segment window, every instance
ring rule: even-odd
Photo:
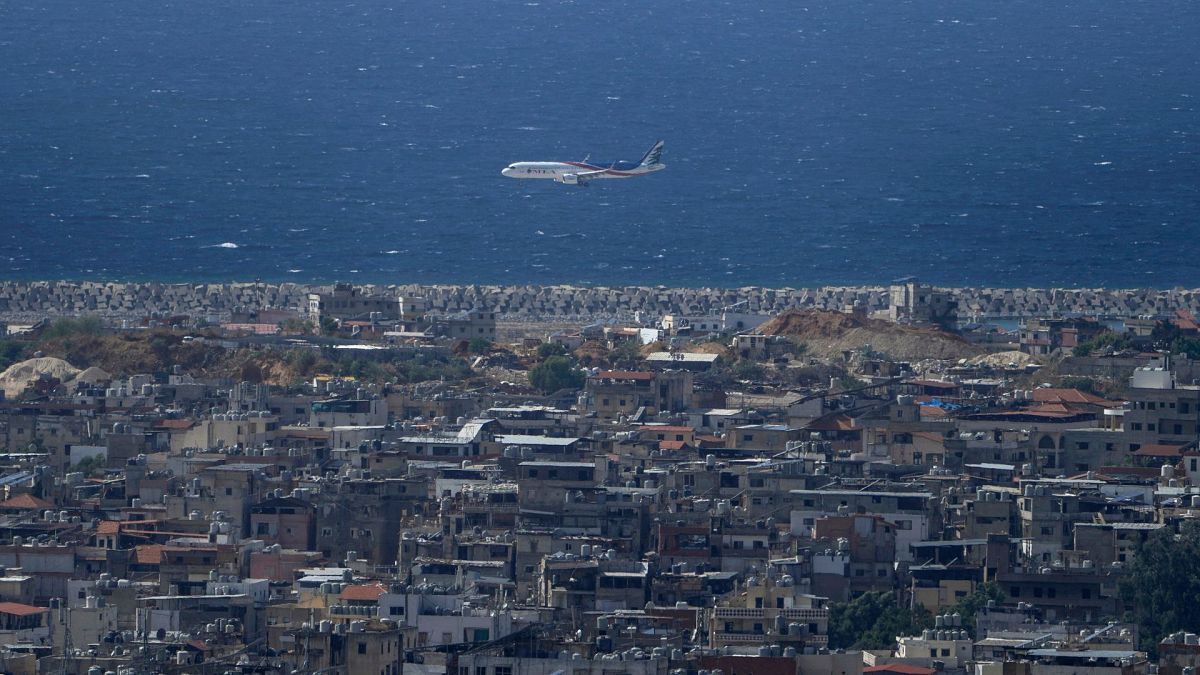
[[[366,648],[367,646],[365,642],[360,642],[357,646],[357,653],[361,655],[366,654]]]
[[[225,495],[228,496],[232,496],[234,490],[230,487],[226,487],[225,490]]]
[[[389,609],[389,616],[403,616],[406,609],[402,606],[390,606]]]

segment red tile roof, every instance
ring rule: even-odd
[[[1033,401],[1041,403],[1075,403],[1079,404],[1096,403],[1104,403],[1106,399],[1077,389],[1059,388],[1042,388],[1033,390]]]
[[[148,544],[135,547],[135,559],[137,564],[148,565],[156,565],[161,563],[164,546],[157,544]]]
[[[1162,457],[1181,457],[1185,449],[1191,446],[1188,444],[1177,445],[1157,444],[1149,444],[1141,447],[1132,454],[1139,456]]]
[[[38,607],[14,602],[0,602],[0,613],[18,616],[27,616],[49,612],[49,608]]]
[[[348,586],[343,589],[340,595],[341,599],[346,600],[377,601],[380,596],[386,592],[386,589],[380,584]]]
[[[0,503],[0,509],[35,509],[37,510],[54,508],[54,504],[47,501],[28,494],[20,494]]]
[[[1026,412],[1039,413],[1064,414],[1068,414],[1072,412],[1072,410],[1062,403],[1047,403],[1032,407],[1026,409]]]
[[[943,443],[945,442],[945,437],[941,432],[917,431],[912,434],[913,436],[936,442]],[[922,414],[926,413],[924,407],[922,410]],[[942,410],[939,407],[938,410]]]
[[[671,450],[680,450],[691,445],[686,441],[679,441],[663,440],[658,443],[660,449]]]
[[[1176,312],[1176,317],[1173,323],[1178,327],[1184,330],[1188,330],[1193,331],[1200,330],[1200,325],[1198,325],[1196,319],[1192,313],[1186,309],[1178,309]]]
[[[96,529],[96,534],[100,535],[111,534],[117,534],[120,530],[120,523],[116,521],[108,521],[106,520],[99,523]]]

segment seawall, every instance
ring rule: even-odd
[[[636,312],[651,320],[665,314],[712,314],[732,305],[739,312],[768,314],[794,307],[837,309],[859,304],[876,311],[888,308],[888,288],[883,286],[800,288],[708,288],[449,285],[361,285],[366,292],[425,296],[434,310],[449,312],[480,308],[496,311],[503,320],[586,320],[633,317]],[[303,309],[309,292],[330,288],[326,286],[278,283],[164,284],[165,283],[47,282],[0,282],[0,320],[27,321],[43,317],[92,314],[116,320],[182,314],[219,321],[228,319],[235,311],[261,309]],[[1068,313],[1114,318],[1171,314],[1180,308],[1200,313],[1200,289],[1040,289],[960,288],[946,290],[958,298],[960,317],[985,319],[1029,317]]]

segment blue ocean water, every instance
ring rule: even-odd
[[[1200,210],[1200,4],[1189,0],[812,0],[604,0],[458,1],[412,0],[127,0],[117,3],[45,0],[0,0],[0,278],[45,278],[647,284],[735,286],[883,282],[908,274],[942,284],[1149,286],[1198,285],[1200,257],[1194,254]],[[667,140],[667,171],[640,179],[598,182],[588,189],[502,178],[498,171],[516,159],[637,158],[659,137]]]

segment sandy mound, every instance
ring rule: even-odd
[[[84,382],[91,385],[101,384],[110,382],[114,377],[106,371],[96,366],[92,366],[84,370],[76,375],[75,381],[80,382]]]
[[[0,387],[4,390],[6,398],[14,398],[22,393],[28,384],[45,374],[65,382],[75,377],[80,371],[64,360],[52,357],[41,357],[14,363],[0,375]]]
[[[893,359],[911,361],[927,359],[963,359],[978,356],[983,350],[958,336],[936,328],[904,326],[877,319],[864,318],[839,312],[820,310],[790,310],[768,321],[759,331],[766,335],[781,335],[806,343],[811,354],[826,357],[835,357],[848,350],[856,350],[868,345],[875,352],[884,354]]]
[[[967,364],[975,366],[984,366],[996,368],[1002,368],[1015,367],[1020,368],[1030,364],[1035,364],[1039,363],[1038,359],[1031,355],[1018,351],[1006,351],[987,355],[979,356],[969,360]]]

